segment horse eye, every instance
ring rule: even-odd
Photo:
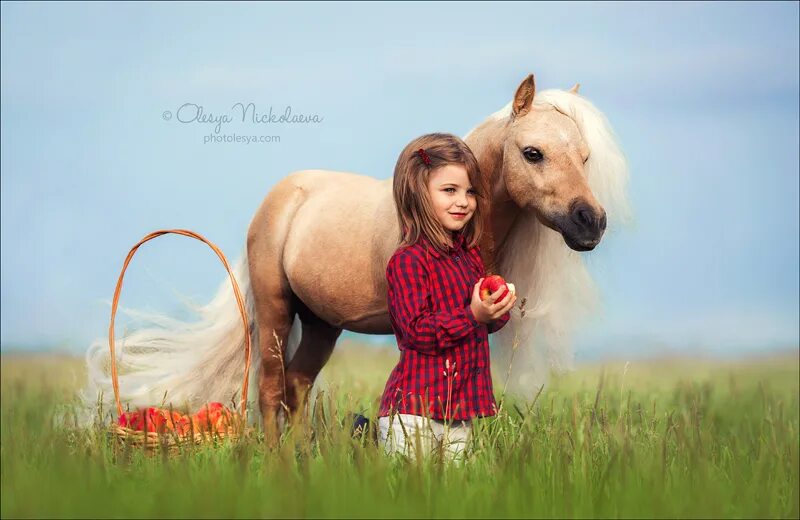
[[[535,163],[541,162],[544,158],[543,154],[537,148],[531,147],[527,147],[522,150],[523,155],[528,162]]]

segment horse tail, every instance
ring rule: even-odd
[[[120,397],[123,408],[147,406],[171,406],[197,411],[204,403],[217,401],[227,405],[239,405],[245,365],[245,332],[230,279],[226,276],[212,300],[204,306],[187,305],[201,318],[197,321],[187,322],[156,313],[120,308],[124,313],[155,325],[134,331],[117,342],[117,361]],[[104,421],[110,411],[116,413],[110,373],[110,353],[107,338],[97,338],[86,351],[88,383],[79,396],[82,403],[84,425],[96,420]],[[243,253],[234,266],[233,272],[245,301],[251,338],[251,364],[248,401],[251,420],[257,415],[258,406],[252,406],[251,398],[257,395],[256,375],[260,357],[254,298],[251,288],[247,255]]]

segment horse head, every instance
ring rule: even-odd
[[[560,233],[568,246],[575,251],[590,251],[599,243],[606,228],[606,211],[596,198],[590,187],[586,169],[590,156],[590,150],[574,118],[560,110],[555,104],[545,103],[534,104],[535,90],[534,78],[532,74],[524,79],[517,89],[511,106],[510,115],[503,130],[501,175],[509,197],[521,209],[534,212],[542,224]],[[577,96],[577,83],[569,92]]]

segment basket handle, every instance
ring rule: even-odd
[[[125,261],[118,279],[113,299],[109,331],[109,344],[111,356],[111,370],[112,384],[119,416],[123,415],[123,409],[121,404],[115,352],[114,333],[114,323],[124,275],[127,268],[135,253],[142,244],[159,236],[171,233],[182,235],[198,239],[212,248],[224,265],[229,274],[236,300],[240,311],[245,332],[245,355],[246,359],[244,375],[244,381],[242,387],[241,412],[244,417],[246,413],[246,403],[248,392],[248,383],[251,358],[251,341],[248,318],[244,302],[236,280],[224,255],[219,248],[201,235],[185,229],[173,229],[169,230],[158,230],[147,235],[142,239],[130,250]]]

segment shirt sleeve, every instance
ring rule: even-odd
[[[495,320],[491,321],[487,324],[488,332],[493,333],[498,331],[504,327],[506,323],[510,320],[510,311]]]
[[[448,311],[433,312],[428,286],[429,275],[422,261],[411,254],[397,254],[389,263],[387,267],[388,309],[393,322],[398,329],[400,347],[410,349],[425,354],[435,354],[444,349],[449,349],[461,344],[482,325],[475,319],[469,306]]]

